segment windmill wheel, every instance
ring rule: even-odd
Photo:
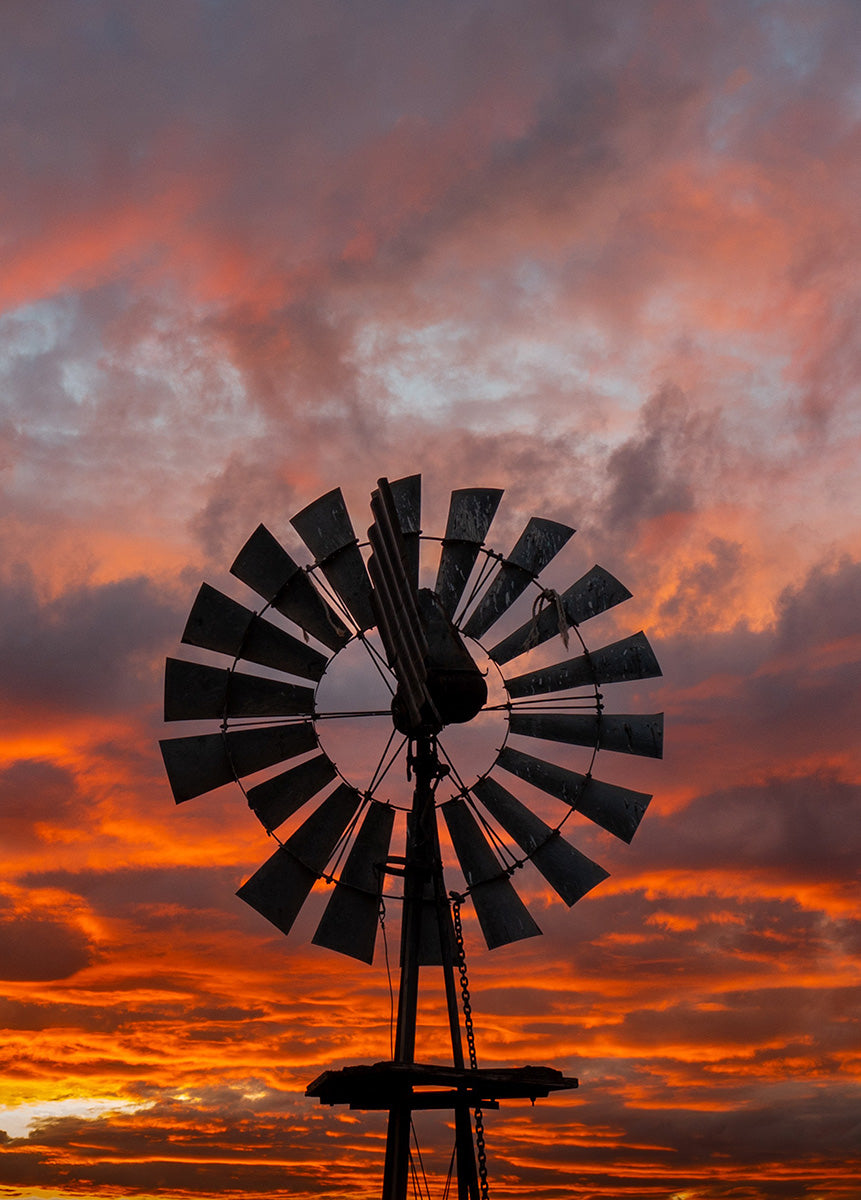
[[[561,594],[543,588],[538,577],[575,532],[565,524],[532,517],[508,554],[499,554],[484,544],[503,492],[472,487],[453,492],[443,538],[421,537],[421,481],[418,475],[381,485],[373,497],[369,558],[357,538],[340,489],[330,491],[291,519],[314,562],[302,568],[261,524],[240,552],[230,571],[266,602],[257,612],[204,583],[193,606],[181,641],[223,656],[221,666],[168,658],[165,679],[165,720],[216,722],[211,732],[160,742],[173,795],[178,804],[235,781],[278,848],[237,894],[286,934],[320,878],[335,885],[313,938],[313,942],[371,963],[387,867],[401,860],[389,856],[400,810],[387,794],[386,776],[421,728],[440,747],[440,807],[487,945],[494,947],[541,933],[510,881],[517,867],[530,860],[567,905],[572,905],[608,875],[559,833],[575,810],[627,843],[633,837],[651,796],[594,778],[592,767],[599,751],[661,757],[663,715],[607,714],[602,686],[658,676],[661,670],[643,632],[587,652],[580,626],[631,596],[611,574],[596,565]],[[320,706],[321,681],[349,645],[360,645],[385,682],[384,703],[335,711]],[[385,746],[368,781],[351,779],[321,744],[327,721],[374,718]],[[467,779],[446,754],[446,738],[492,711],[506,724],[491,762]],[[573,629],[579,654],[523,672],[510,664],[557,636],[566,644]],[[562,743],[586,754],[581,772],[520,750],[520,739]],[[563,815],[549,823],[506,786],[530,785],[557,801]],[[531,588],[532,617],[495,642],[489,633]],[[434,588],[419,588],[421,542],[440,547]],[[498,696],[489,699],[479,657],[498,677]],[[282,841],[278,832],[313,800],[314,807]]]

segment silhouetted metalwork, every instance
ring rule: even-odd
[[[592,768],[600,750],[657,758],[662,755],[663,715],[608,714],[602,687],[660,676],[658,663],[642,631],[589,651],[579,627],[631,597],[614,576],[596,565],[560,594],[538,579],[575,531],[555,521],[532,517],[507,556],[484,545],[503,492],[471,487],[452,492],[444,537],[425,539],[421,527],[421,477],[414,475],[390,482],[382,478],[373,494],[367,545],[360,545],[340,489],[332,490],[291,518],[313,561],[303,568],[262,524],[253,532],[230,571],[266,602],[258,613],[205,583],[194,602],[182,641],[222,657],[219,665],[168,658],[165,677],[165,720],[217,722],[217,730],[161,741],[165,766],[177,804],[236,781],[265,829],[280,842],[275,852],[239,889],[238,896],[287,935],[319,880],[334,884],[313,936],[314,943],[369,963],[373,961],[382,898],[401,880],[400,979],[392,1061],[326,1071],[306,1091],[323,1103],[389,1111],[382,1200],[404,1200],[408,1186],[412,1111],[439,1108],[453,1110],[459,1200],[475,1200],[488,1194],[482,1112],[507,1098],[539,1098],[578,1084],[553,1068],[478,1069],[459,906],[468,895],[486,943],[493,948],[541,933],[514,885],[518,867],[530,860],[566,905],[572,906],[608,875],[560,832],[573,811],[628,843],[652,797],[596,778]],[[399,753],[387,747],[366,790],[347,780],[317,740],[322,720],[360,715],[390,717],[391,740],[400,738],[413,797],[405,819],[385,796],[385,774]],[[488,707],[480,643],[526,592],[532,601],[531,616],[484,651],[505,690],[506,735],[489,770],[470,782],[460,779],[443,749],[449,727],[469,723]],[[316,686],[336,654],[357,640],[390,680],[391,709],[320,713]],[[415,1062],[420,969],[442,967],[453,1065]],[[585,771],[531,755],[519,747],[536,741],[583,749]],[[464,882],[463,894],[446,890],[437,813],[442,815]],[[509,787],[525,785],[561,803],[562,817],[552,825]],[[422,541],[441,544],[433,588],[422,586]],[[528,656],[558,635],[565,649],[562,662]],[[404,837],[403,853],[391,853],[395,834]],[[367,638],[376,627],[382,653]],[[572,631],[580,650],[568,650]]]

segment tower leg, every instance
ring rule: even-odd
[[[408,1191],[411,1114],[408,1105],[400,1105],[389,1110],[382,1200],[405,1200]]]
[[[470,1110],[466,1104],[458,1104],[455,1109],[455,1130],[456,1162],[458,1186],[458,1200],[478,1200],[478,1182],[471,1116]]]
[[[401,1063],[414,1063],[418,994],[422,901],[425,883],[433,868],[435,819],[433,783],[439,769],[433,736],[423,735],[415,740],[415,752],[410,761],[415,774],[415,786],[407,838],[400,954],[400,975],[394,1061]],[[406,1200],[409,1175],[411,1116],[407,1095],[389,1111],[382,1200]]]

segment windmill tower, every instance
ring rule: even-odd
[[[291,519],[314,562],[303,569],[262,525],[240,552],[230,571],[266,602],[255,612],[204,583],[193,606],[181,640],[225,657],[220,667],[168,658],[165,681],[166,721],[212,720],[213,732],[164,740],[161,747],[174,798],[181,803],[235,780],[278,848],[237,894],[286,935],[318,879],[334,884],[312,942],[371,963],[382,900],[399,882],[402,905],[397,1019],[392,1060],[324,1072],[306,1091],[323,1103],[389,1111],[382,1200],[402,1200],[408,1192],[412,1112],[432,1108],[453,1111],[458,1200],[487,1196],[482,1110],[508,1098],[537,1098],[578,1085],[553,1067],[478,1069],[469,1006],[459,906],[468,895],[489,949],[541,933],[511,882],[517,869],[529,860],[569,907],[608,875],[559,832],[575,810],[627,843],[635,833],[651,796],[597,779],[592,768],[600,750],[655,757],[662,754],[662,716],[606,713],[603,686],[660,675],[660,668],[642,631],[588,652],[580,626],[631,596],[612,575],[595,565],[561,594],[543,587],[538,577],[575,532],[565,524],[532,517],[511,550],[503,556],[484,544],[503,492],[472,487],[453,492],[443,538],[424,538],[421,532],[421,479],[417,474],[391,483],[382,478],[372,496],[368,543],[360,545],[339,488],[316,500]],[[360,643],[388,686],[384,708],[326,711],[319,702],[320,683],[335,658],[351,643]],[[335,719],[373,718],[390,731],[386,747],[368,786],[357,786],[321,746],[321,729]],[[416,1062],[416,1019],[422,967],[442,968],[451,1045],[451,1066]],[[493,709],[505,719],[505,731],[492,763],[473,778],[459,770],[445,747],[452,730],[468,726]],[[531,754],[509,740],[532,739],[583,748],[585,769],[579,772]],[[442,817],[466,885],[463,894],[446,891],[437,813]],[[519,673],[508,665],[560,634],[565,659]],[[551,825],[508,788],[526,783],[558,801],[559,819]],[[532,617],[494,643],[490,632],[523,594],[532,591]],[[402,811],[386,797],[386,776],[397,762],[407,771],[412,797]],[[419,586],[422,542],[440,547],[434,588]],[[496,672],[502,700],[487,699],[489,673]],[[294,828],[291,819],[313,801],[315,806]],[[403,853],[391,853],[395,831],[403,840]],[[267,668],[267,676],[245,670],[245,663]],[[567,657],[571,631],[579,652]],[[466,1000],[462,1022],[457,991]]]

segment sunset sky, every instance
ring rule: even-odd
[[[667,712],[664,762],[601,753],[599,776],[655,795],[630,847],[582,821],[573,840],[611,875],[570,911],[527,869],[518,885],[544,935],[488,952],[467,910],[467,948],[480,1066],[548,1064],[580,1079],[579,1091],[485,1113],[493,1200],[857,1200],[861,1195],[859,663],[861,659],[861,338],[861,7],[856,0],[148,0],[5,0],[0,7],[0,466],[2,470],[0,876],[0,1198],[51,1200],[378,1196],[385,1116],[320,1106],[303,1092],[321,1070],[390,1056],[390,997],[381,940],[372,967],[310,944],[324,885],[286,939],[234,894],[275,848],[234,785],[176,807],[156,743],[188,730],[162,724],[164,658],[177,655],[185,620],[202,579],[254,607],[228,567],[260,521],[299,556],[290,516],[340,484],[362,538],[377,477],[423,473],[425,532],[442,535],[452,488],[505,488],[489,542],[505,553],[533,513],[578,529],[547,575],[560,590],[598,562],[634,594],[595,623],[597,644],[646,629],[664,678],[618,689],[617,711]],[[430,974],[419,1030],[419,1058],[445,1060],[441,1002]],[[452,1140],[443,1116],[421,1123],[427,1169],[444,1173]],[[396,958],[398,911],[390,904],[389,955]]]

